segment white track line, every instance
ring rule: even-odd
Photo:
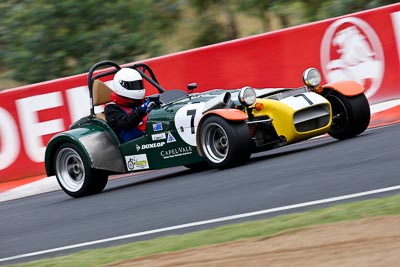
[[[387,110],[395,107],[400,105],[400,99],[393,99],[395,100],[391,100],[375,104],[371,105],[370,106],[371,114],[373,114]]]
[[[184,224],[135,233],[97,240],[66,246],[45,250],[29,253],[14,256],[0,259],[0,262],[10,261],[13,260],[40,255],[77,248],[103,243],[126,239],[169,231],[187,228],[197,226],[221,222],[233,220],[276,212],[294,209],[328,203],[354,198],[387,192],[391,191],[400,190],[400,185],[389,187],[368,191],[335,197],[302,203],[269,209],[246,213],[229,216],[207,220]]]

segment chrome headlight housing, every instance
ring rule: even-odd
[[[238,97],[239,101],[242,105],[249,106],[253,105],[255,103],[256,99],[256,93],[254,89],[248,86],[244,87],[239,91]]]
[[[310,87],[315,87],[319,85],[321,81],[321,75],[318,69],[314,68],[307,68],[303,73],[303,81],[305,84],[306,85]]]

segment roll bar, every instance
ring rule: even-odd
[[[95,116],[93,101],[93,86],[94,80],[114,74],[118,72],[121,68],[121,66],[114,62],[109,60],[97,62],[89,69],[88,76],[88,84],[90,103],[90,116],[93,117]],[[158,90],[159,94],[165,92],[165,90],[159,83],[154,73],[151,68],[147,65],[143,63],[138,63],[130,66],[126,66],[126,68],[130,68],[134,69],[139,72],[143,79],[147,81]],[[104,72],[100,72],[96,74],[95,73],[99,68],[109,67]],[[149,75],[146,74],[147,71]]]

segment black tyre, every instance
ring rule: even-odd
[[[55,168],[57,180],[63,191],[69,195],[76,198],[98,193],[104,189],[108,180],[108,172],[91,168],[88,160],[77,146],[69,143],[65,143],[58,148],[54,158]]]
[[[209,165],[215,168],[224,169],[244,164],[249,158],[251,154],[252,143],[249,128],[245,122],[238,122],[228,121],[218,116],[209,116],[202,124],[199,133],[199,145],[203,156]]]
[[[196,172],[207,170],[212,168],[211,167],[207,162],[206,162],[202,162],[198,163],[185,165],[183,166]]]
[[[362,94],[350,97],[345,96],[336,91],[330,91],[325,96],[331,104],[332,108],[332,124],[328,134],[334,138],[339,139],[344,139],[353,137],[360,134],[366,130],[369,124],[370,120],[370,107],[366,96]]]

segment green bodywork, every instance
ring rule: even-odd
[[[203,159],[198,155],[196,146],[192,146],[183,141],[177,131],[174,121],[174,117],[177,110],[185,104],[183,103],[175,105],[172,105],[163,109],[153,109],[150,113],[147,121],[145,135],[133,140],[120,145],[121,154],[125,157],[127,163],[133,156],[146,154],[148,163],[150,169],[157,169],[176,166],[195,164],[203,161]],[[159,139],[153,140],[157,135]]]
[[[108,170],[117,173],[155,169],[194,164],[204,161],[198,154],[196,146],[192,146],[183,141],[180,137],[175,126],[174,119],[176,111],[187,103],[187,101],[183,101],[163,108],[156,108],[150,112],[147,121],[145,134],[141,137],[125,143],[121,143],[116,135],[104,120],[96,118],[86,117],[81,119],[70,126],[70,130],[55,135],[48,144],[45,155],[45,162],[46,172],[48,176],[55,175],[54,157],[58,148],[65,143],[71,143],[75,145],[80,149],[91,164],[91,168]]]

